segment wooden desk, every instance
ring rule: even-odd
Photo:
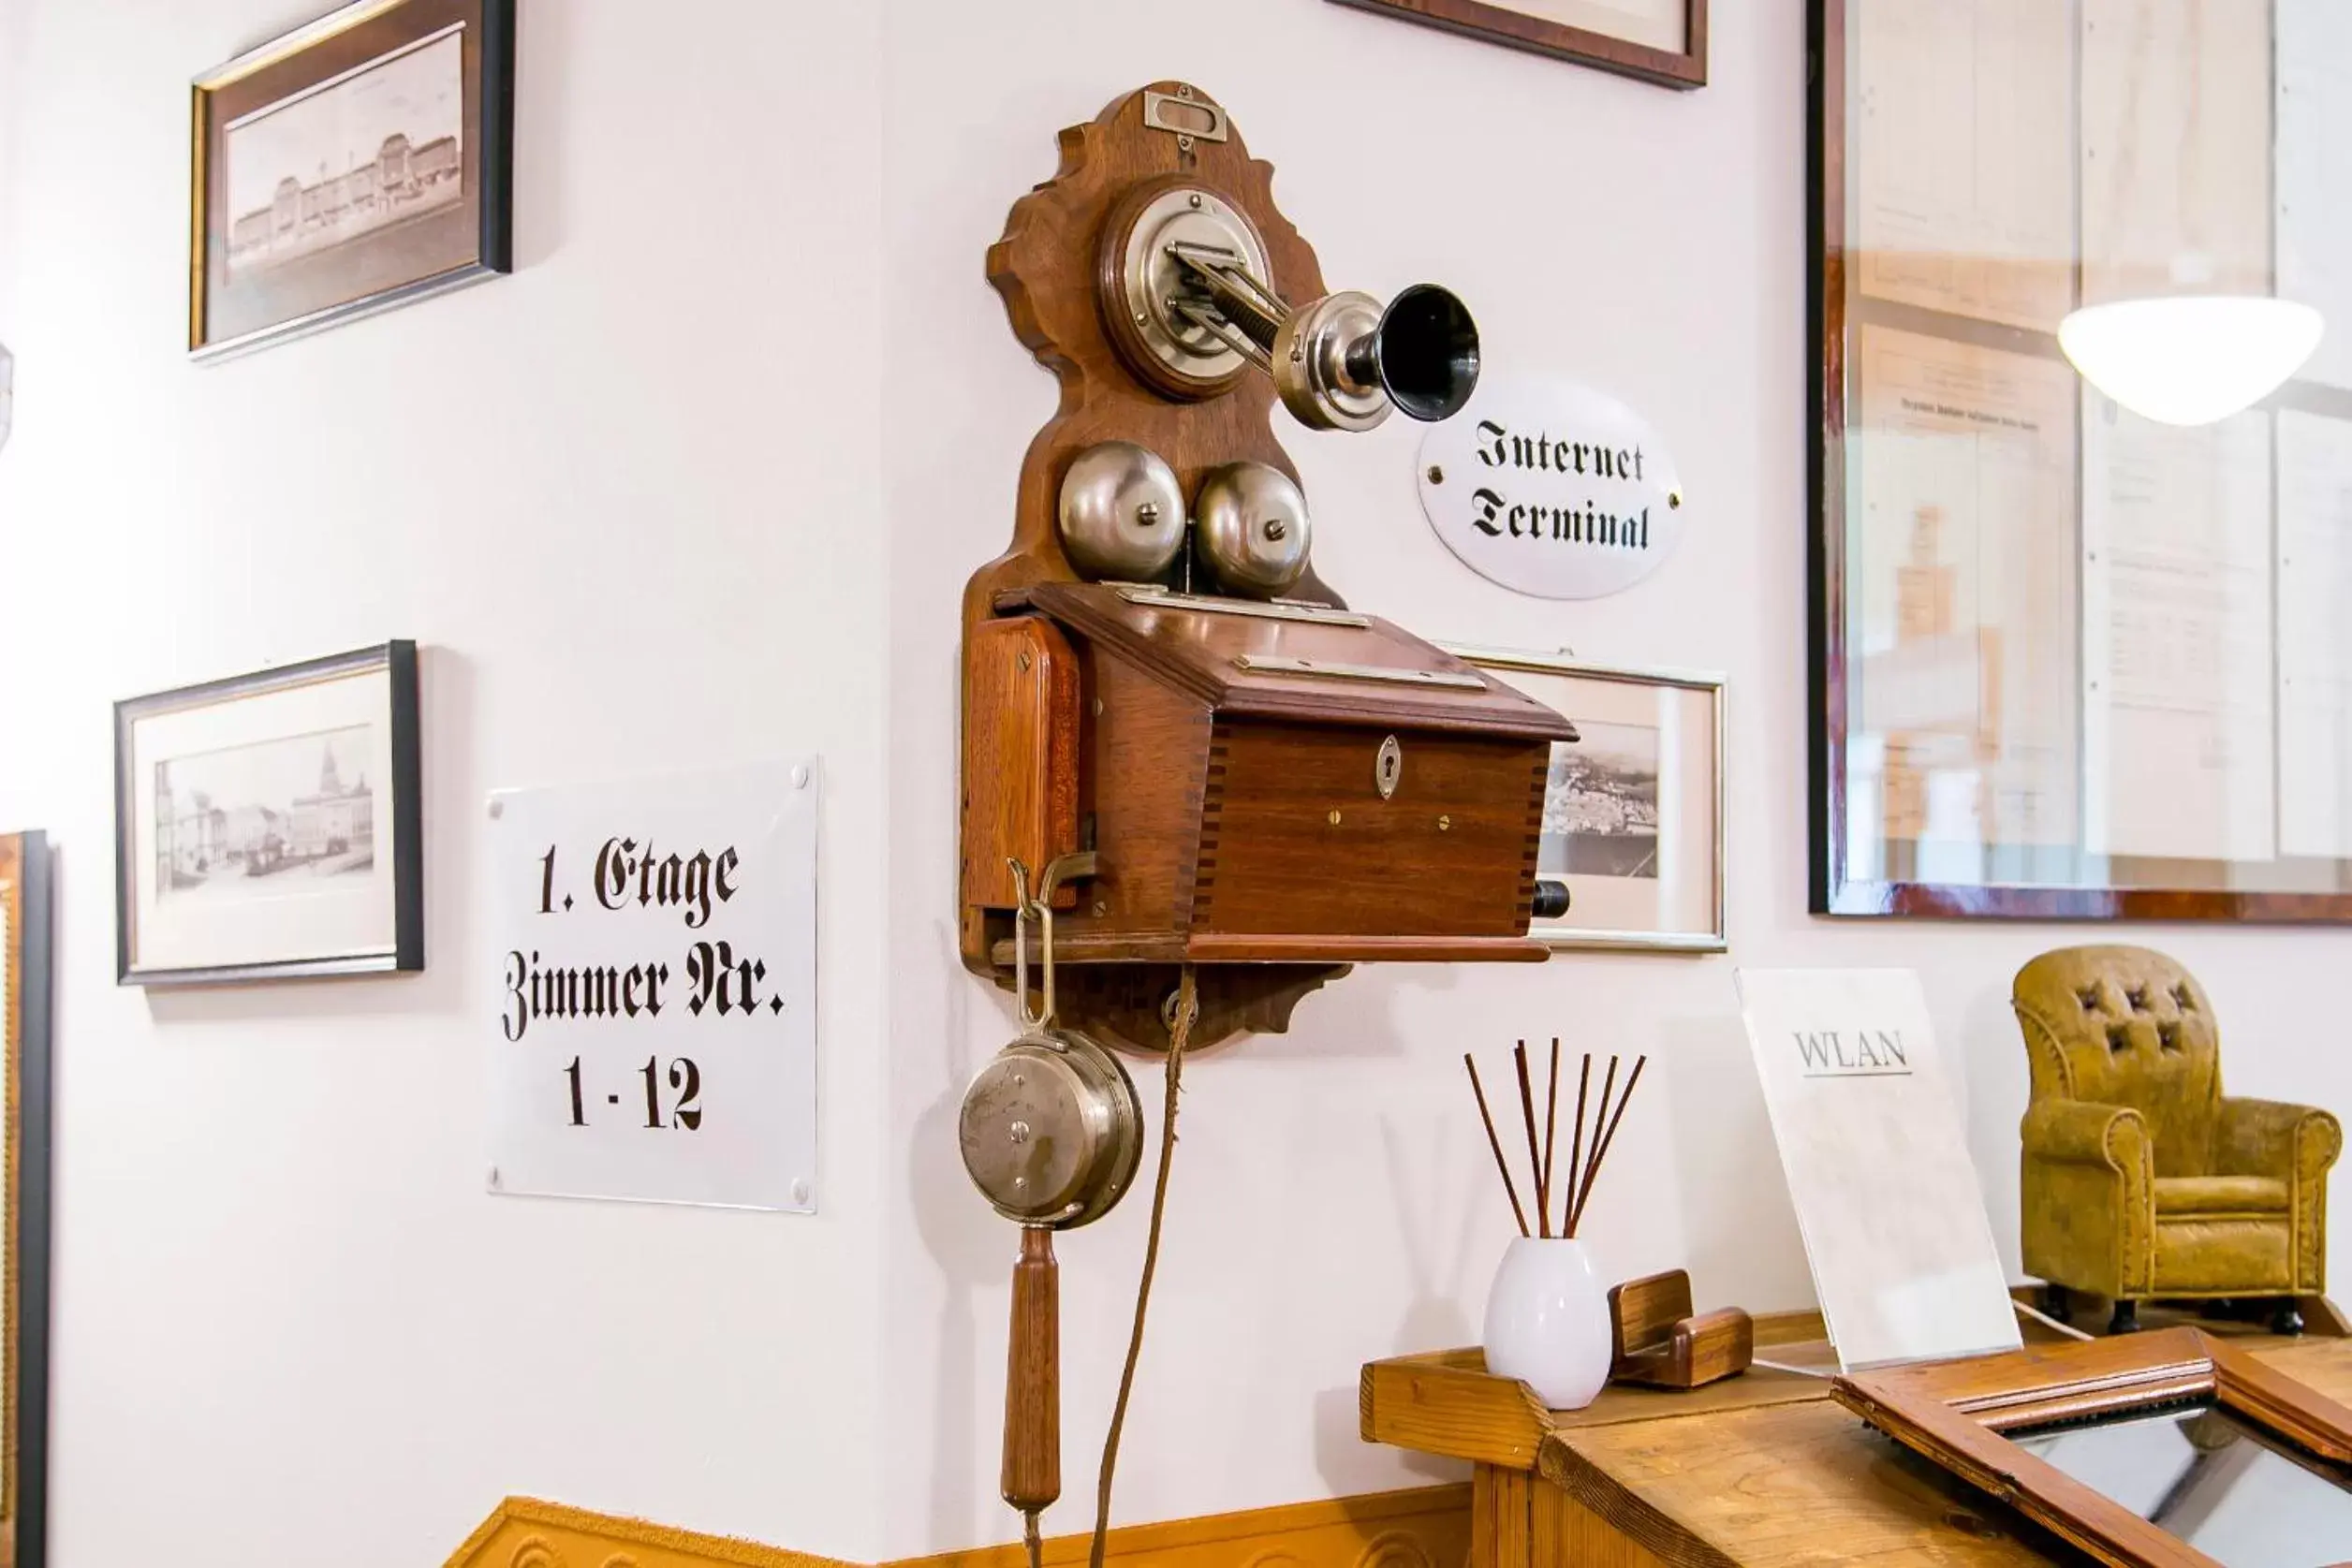
[[[1763,1369],[1687,1393],[1611,1386],[1585,1411],[1546,1412],[1522,1384],[1487,1374],[1481,1353],[1469,1349],[1367,1364],[1360,1379],[1361,1428],[1365,1439],[1475,1461],[1471,1568],[1830,1568],[1851,1563],[1969,1568],[2080,1563],[2085,1560],[1993,1500],[1975,1492],[1874,1432],[1828,1399],[1828,1380]],[[2256,1356],[2335,1399],[2352,1401],[2352,1339],[2310,1337],[2297,1341],[2247,1336]]]

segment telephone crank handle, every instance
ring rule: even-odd
[[[1009,1341],[1000,1492],[1007,1503],[1025,1513],[1040,1512],[1060,1496],[1058,1351],[1058,1266],[1053,1253],[1051,1230],[1025,1225],[1012,1280]]]

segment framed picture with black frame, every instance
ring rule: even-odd
[[[354,319],[511,271],[515,0],[360,0],[237,56],[193,81],[188,352],[198,360],[224,357]]]
[[[118,983],[143,986],[213,984],[422,970],[424,963],[418,657],[414,642],[398,641],[116,703]]]
[[[4,1323],[0,1323],[0,1532],[12,1544],[12,1568],[41,1568],[46,1561],[51,1243],[51,854],[43,833],[0,834],[0,1033],[4,1031],[6,1142],[0,1224],[5,1224]]]

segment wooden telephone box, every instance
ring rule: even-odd
[[[1198,1045],[1246,1029],[1282,1029],[1296,1000],[1358,960],[1542,960],[1528,933],[1551,745],[1575,736],[1564,718],[1388,621],[1353,612],[1308,569],[1279,598],[1198,589],[1190,547],[1152,581],[1088,580],[1063,547],[1056,505],[1071,463],[1099,442],[1132,442],[1158,454],[1188,498],[1219,465],[1248,462],[1297,477],[1269,426],[1274,382],[1242,373],[1214,385],[1177,385],[1107,322],[1117,306],[1118,259],[1138,210],[1189,191],[1245,220],[1281,297],[1324,297],[1315,256],[1272,204],[1270,166],[1250,159],[1219,107],[1185,83],[1164,82],[1119,100],[1093,123],[1063,132],[1061,172],[1018,202],[988,267],[1021,338],[1062,381],[1062,407],[1032,444],[1023,465],[1012,548],[975,575],[965,592],[960,933],[966,966],[1008,985],[1013,964],[1014,858],[1035,874],[1062,855],[1093,851],[1093,874],[1054,890],[1054,939],[1062,1015],[1130,1048],[1162,1049],[1179,965],[1199,965]]]

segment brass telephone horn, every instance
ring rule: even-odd
[[[1246,364],[1270,374],[1286,406],[1310,428],[1363,431],[1382,423],[1392,406],[1420,422],[1446,419],[1469,401],[1479,373],[1479,333],[1467,309],[1452,292],[1429,283],[1406,288],[1387,304],[1357,290],[1333,293],[1294,309],[1270,286],[1266,246],[1245,215],[1210,191],[1180,184],[1145,189],[1106,229],[1099,276],[1107,324],[1123,356],[1154,388],[1176,398],[1210,398],[1228,389]]]

